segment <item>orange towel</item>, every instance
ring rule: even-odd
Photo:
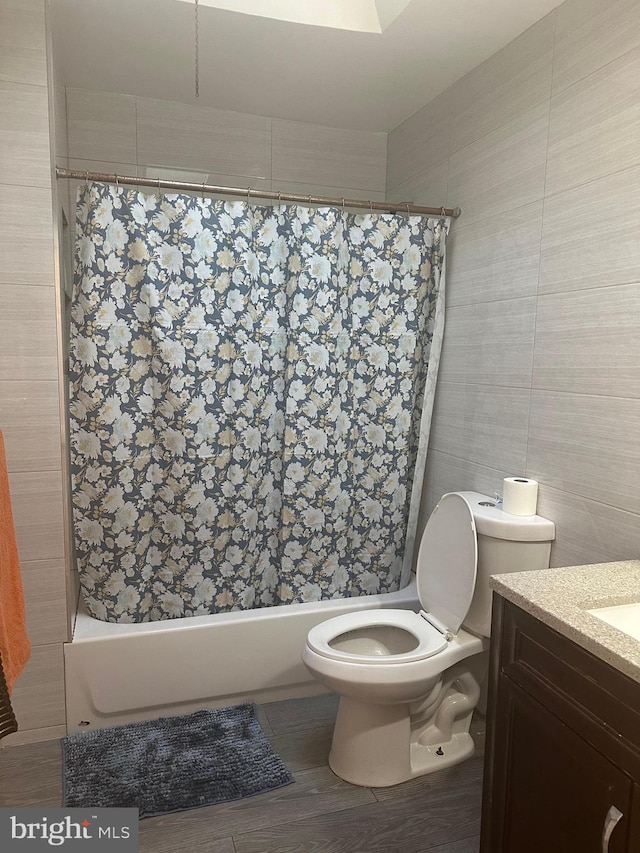
[[[30,643],[26,630],[26,620],[23,589],[18,552],[16,543],[3,436],[0,430],[0,655],[8,690],[10,694],[15,681],[20,674],[30,656]]]

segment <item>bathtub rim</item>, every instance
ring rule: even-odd
[[[283,617],[283,610],[290,616],[329,613],[333,616],[348,612],[393,607],[405,609],[418,599],[415,574],[411,573],[409,584],[397,591],[357,597],[326,599],[310,602],[297,603],[247,610],[240,610],[214,614],[207,614],[148,622],[128,623],[102,621],[89,614],[80,589],[73,627],[72,643],[102,641],[119,637],[130,637],[171,632],[196,630],[215,623],[219,625],[229,622],[244,622],[248,624]]]

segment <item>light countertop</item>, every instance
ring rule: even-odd
[[[497,593],[636,681],[640,683],[640,642],[585,611],[589,609],[640,602],[640,560],[626,561],[494,575],[489,583]]]

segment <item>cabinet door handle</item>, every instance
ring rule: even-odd
[[[608,853],[609,849],[609,842],[612,834],[619,821],[623,818],[623,813],[616,807],[612,805],[607,814],[603,828],[602,841],[602,853]]]

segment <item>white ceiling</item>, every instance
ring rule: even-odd
[[[53,8],[54,60],[64,83],[71,87],[139,95],[276,117],[356,129],[388,131],[560,4],[560,0],[413,0],[383,32],[363,32],[289,22],[200,5],[199,61],[200,98],[194,96],[194,5],[176,0],[50,0]]]

